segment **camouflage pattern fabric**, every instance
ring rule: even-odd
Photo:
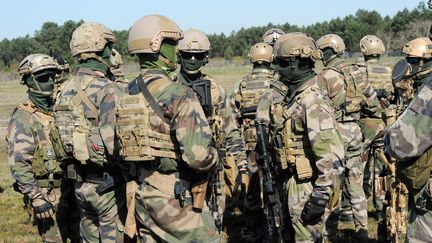
[[[56,212],[53,219],[43,221],[39,220],[34,215],[34,224],[38,227],[38,231],[44,242],[62,242],[68,239],[74,242],[79,242],[79,214],[76,214],[77,208],[76,200],[71,187],[72,185],[64,180],[62,182],[61,188],[54,188],[48,194],[48,188],[38,186],[39,181],[49,179],[47,178],[36,178],[32,165],[35,149],[38,143],[51,143],[46,137],[42,137],[36,133],[35,129],[42,126],[39,117],[36,113],[31,113],[22,109],[16,109],[12,115],[7,131],[8,153],[8,162],[11,167],[12,177],[16,181],[19,191],[29,199],[36,191],[41,190],[41,193],[56,207]],[[63,174],[57,174],[55,178],[62,178]],[[30,106],[34,106],[29,100],[26,104]]]
[[[367,209],[366,198],[362,187],[363,181],[363,171],[364,167],[360,156],[363,148],[361,129],[355,121],[348,122],[344,122],[342,106],[345,102],[347,89],[344,75],[332,69],[325,69],[318,75],[322,78],[319,79],[319,86],[328,92],[328,94],[333,106],[336,110],[337,119],[340,123],[341,134],[344,134],[345,148],[346,149],[345,182],[342,186],[343,190],[342,199],[343,199],[341,213],[348,214],[352,213],[357,232],[361,229],[367,229]],[[331,226],[337,229],[338,217],[331,217],[329,220],[334,222],[327,222],[328,225],[333,225]],[[330,67],[342,61],[337,58],[329,63],[327,67]]]
[[[397,120],[397,121],[388,128],[384,136],[384,146],[385,150],[388,154],[396,159],[398,164],[406,163],[424,154],[432,145],[432,132],[430,128],[432,127],[432,79],[429,78],[426,82],[420,89],[407,108]],[[432,209],[428,205],[425,212],[420,213],[416,211],[416,202],[422,195],[428,203],[432,200],[431,191],[431,180],[429,180],[423,188],[418,192],[409,187],[410,193],[411,203],[409,207],[409,214],[407,234],[407,242],[432,242]]]
[[[115,242],[123,239],[123,225],[125,210],[125,193],[118,193],[119,188],[124,188],[125,183],[120,180],[115,179],[115,187],[118,190],[111,190],[99,196],[95,189],[102,181],[98,182],[87,180],[84,175],[83,182],[74,183],[76,187],[75,191],[82,215],[80,226],[80,233],[85,241],[93,242],[102,239],[106,242]],[[100,121],[92,126],[99,126],[100,136],[93,141],[102,141],[102,145],[98,142],[96,146],[105,146],[96,150],[95,146],[91,146],[96,152],[101,151],[112,152],[114,141],[113,124],[111,124],[111,131],[109,128],[101,129],[100,125],[102,118],[107,116],[104,112],[104,107],[108,105],[115,107],[115,103],[113,104],[109,97],[113,97],[112,93],[117,92],[116,86],[103,73],[85,68],[79,68],[77,75],[78,80],[90,79],[83,90],[93,104],[98,109],[97,120]],[[60,94],[58,100],[65,96],[73,96],[77,95],[74,85],[65,84],[64,88]],[[94,117],[89,107],[83,103],[84,113],[85,118]],[[108,168],[97,166],[97,170],[101,173],[108,170]],[[85,165],[81,167],[85,176],[89,167]],[[115,161],[109,160],[109,166],[116,166]],[[76,161],[78,165],[81,163]],[[72,82],[71,80],[66,82]]]
[[[343,139],[337,127],[330,101],[322,90],[317,87],[317,78],[315,77],[302,84],[297,90],[292,102],[300,102],[293,111],[292,116],[292,133],[297,134],[302,134],[310,146],[304,151],[311,163],[314,177],[310,180],[299,180],[297,176],[291,175],[284,183],[284,196],[286,204],[295,232],[295,238],[296,242],[313,242],[318,240],[322,235],[322,224],[310,225],[303,225],[300,220],[300,216],[306,202],[312,194],[316,197],[329,201],[335,190],[339,190],[336,186],[343,169],[342,162],[345,156]],[[258,108],[256,121],[263,122],[270,124],[270,127],[281,125],[281,121],[275,120],[275,105],[280,104],[286,105],[285,96],[275,90],[271,90],[263,95],[260,100]],[[302,96],[304,97],[299,101],[295,101]],[[272,128],[271,135],[275,135]],[[288,103],[288,108],[293,104]]]
[[[212,146],[212,133],[198,99],[193,90],[184,85],[174,82],[161,71],[154,69],[142,69],[141,73],[147,81],[153,80],[146,84],[150,92],[165,114],[167,118],[171,120],[171,124],[165,124],[155,112],[151,117],[151,128],[158,132],[172,135],[174,143],[178,145],[178,159],[162,158],[152,162],[142,163],[132,163],[131,167],[136,168],[137,174],[131,175],[138,179],[138,187],[135,197],[136,201],[135,210],[139,235],[142,242],[159,242],[163,241],[172,242],[219,242],[219,236],[211,214],[206,206],[200,213],[193,210],[190,204],[190,183],[207,177],[216,163],[218,156],[216,151]],[[174,193],[174,186],[164,182],[175,180],[181,181],[186,188],[186,193],[183,207],[180,206],[180,202]],[[137,95],[142,95],[135,79],[129,84],[127,93]],[[158,176],[149,177],[154,174]]]
[[[381,63],[379,59],[375,58],[370,58],[372,59],[368,59],[365,63],[368,71],[368,78],[370,83],[374,89],[382,89],[386,90],[389,94],[393,94],[394,92],[392,81],[392,68],[390,67],[385,66]]]

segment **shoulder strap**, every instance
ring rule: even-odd
[[[74,85],[78,95],[81,99],[96,117],[97,113],[98,115],[98,110],[88,97],[84,92],[82,89],[81,85],[78,79],[75,78],[73,79]]]
[[[161,108],[157,103],[154,98],[149,91],[146,85],[142,76],[140,74],[137,78],[137,83],[145,99],[146,99],[150,106],[155,112],[165,123],[170,124],[171,122],[166,116],[164,112]],[[158,77],[156,77],[149,81],[152,81],[158,79]]]

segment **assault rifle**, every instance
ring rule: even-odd
[[[197,80],[192,83],[192,88],[197,95],[206,117],[208,118],[212,116],[211,87],[211,81],[209,80]]]
[[[277,176],[277,170],[272,163],[269,149],[267,131],[268,124],[260,122],[256,122],[257,140],[257,162],[261,165],[263,172],[263,188],[264,210],[266,216],[267,226],[266,224],[267,230],[265,238],[265,242],[284,242],[283,231],[284,225],[282,205],[276,180]]]

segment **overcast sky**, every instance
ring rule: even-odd
[[[376,10],[383,16],[388,15],[392,16],[400,10],[406,8],[410,10],[414,8],[421,2],[427,2],[427,0],[320,0],[262,0],[258,1],[252,0],[214,0],[210,1],[200,0],[106,0],[70,0],[66,1],[56,0],[35,1],[25,0],[9,0],[2,2],[0,18],[0,39],[29,35],[33,36],[35,31],[39,29],[44,22],[51,21],[60,25],[69,20],[79,21],[79,20],[99,22],[114,30],[126,30],[137,20],[144,15],[153,14],[159,14],[164,15],[174,20],[184,30],[191,28],[197,28],[209,34],[223,32],[227,34],[238,30],[242,27],[261,26],[271,23],[276,24],[288,23],[298,25],[307,25],[322,21],[353,14],[359,9]]]

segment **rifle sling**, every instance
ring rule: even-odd
[[[167,118],[164,112],[151,94],[146,85],[142,76],[140,74],[137,78],[137,83],[145,99],[146,99],[150,106],[155,112],[165,123],[169,124],[171,123],[170,119]],[[156,80],[154,79],[158,79],[158,77],[156,77],[149,81],[150,82]]]
[[[84,92],[78,79],[74,78],[73,81],[78,95],[85,104],[91,111],[94,115],[96,117],[98,117],[98,110],[92,102]]]

